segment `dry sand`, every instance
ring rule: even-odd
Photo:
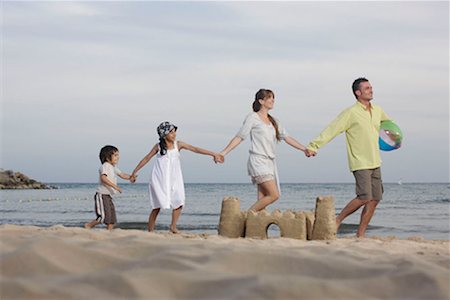
[[[304,241],[282,238],[273,238],[268,240],[230,239],[212,235],[150,233],[134,230],[90,230],[57,226],[43,228],[27,226],[0,225],[1,273],[0,284],[0,299],[347,299],[450,299],[450,241],[429,241],[418,238],[403,240],[392,238],[344,238],[331,241]]]

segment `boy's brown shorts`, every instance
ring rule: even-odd
[[[94,197],[95,201],[95,209],[97,217],[96,219],[100,222],[106,224],[116,224],[117,220],[116,219],[116,214],[114,204],[110,195],[106,194],[102,194],[96,193]]]
[[[382,200],[382,195],[384,190],[381,177],[381,171],[379,167],[374,169],[361,170],[353,171],[354,176],[356,181],[356,194],[359,199],[364,200]]]

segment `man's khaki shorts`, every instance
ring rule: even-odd
[[[380,168],[379,167],[374,169],[361,170],[353,171],[354,176],[356,181],[356,194],[359,199],[364,200],[382,200],[382,195],[384,190],[383,187]]]

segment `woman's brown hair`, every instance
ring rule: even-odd
[[[254,112],[258,112],[261,108],[261,104],[258,100],[264,100],[272,95],[273,99],[275,97],[274,93],[270,90],[266,89],[261,89],[255,94],[255,99],[253,103],[253,108]],[[268,113],[268,117],[274,128],[275,128],[276,136],[277,141],[281,141],[280,133],[279,132],[278,125],[274,118],[269,114]]]

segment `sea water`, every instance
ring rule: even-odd
[[[450,187],[449,183],[384,183],[384,198],[378,206],[375,214],[367,230],[367,236],[395,236],[401,238],[421,236],[427,239],[450,239],[449,233],[450,199],[449,193]],[[56,189],[44,190],[0,190],[0,223],[5,224],[14,224],[44,226],[60,225],[82,227],[84,223],[95,218],[94,207],[94,194],[98,184],[74,183],[53,183]],[[220,217],[221,203],[224,197],[231,196],[238,197],[241,201],[241,210],[246,210],[254,203],[257,195],[255,186],[251,184],[196,184],[185,184],[186,194],[186,203],[178,223],[178,229],[186,232],[216,234]],[[300,184],[281,184],[281,196],[279,200],[268,207],[269,212],[275,209],[302,211],[314,210],[317,196],[333,195],[337,214],[355,194],[354,183]],[[117,227],[124,229],[135,229],[146,230],[149,211],[148,184],[121,184],[124,193],[113,196],[118,222]],[[354,236],[358,226],[361,209],[345,219],[337,236]],[[161,210],[157,220],[156,231],[168,231],[171,218],[171,210]],[[279,235],[279,229],[271,225],[269,232],[270,236]]]

